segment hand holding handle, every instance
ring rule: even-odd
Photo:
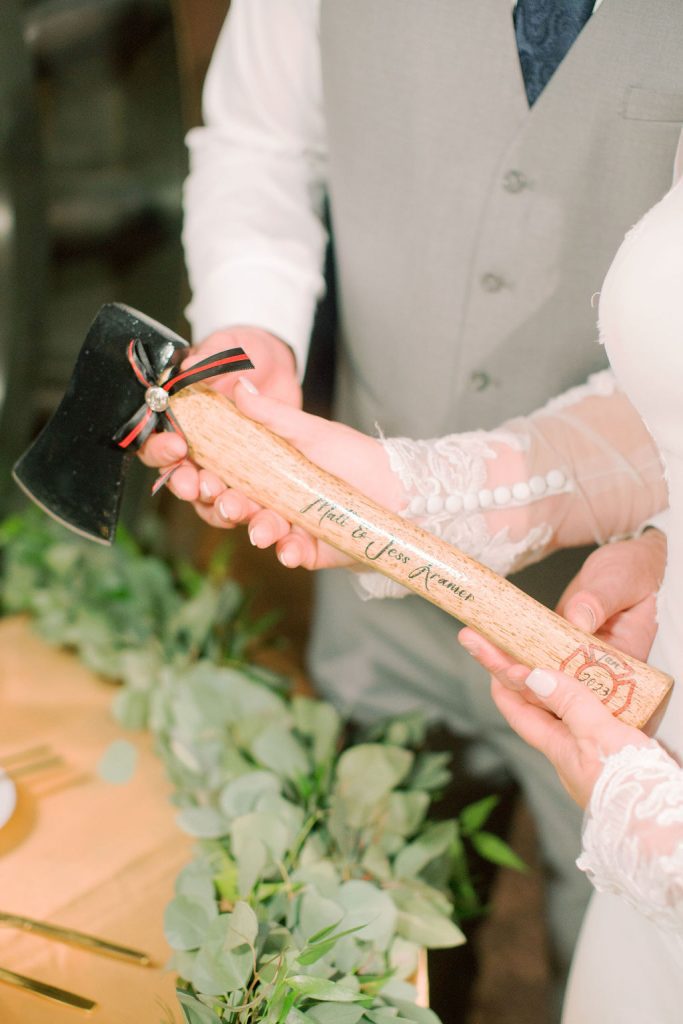
[[[640,728],[650,719],[671,688],[672,678],[577,629],[503,578],[442,540],[384,509],[332,475],[315,466],[298,451],[263,426],[242,415],[228,399],[203,385],[193,385],[171,398],[172,410],[188,441],[193,460],[262,505],[271,508],[354,559],[394,579],[487,637],[517,660],[531,667],[557,667],[585,683],[620,720]]]

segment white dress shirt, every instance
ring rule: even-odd
[[[191,172],[185,187],[185,223],[183,237],[193,296],[187,312],[196,342],[219,328],[240,324],[261,327],[284,339],[292,347],[302,376],[316,304],[324,289],[322,266],[327,236],[321,220],[324,192],[326,149],[318,36],[319,0],[233,0],[230,13],[219,37],[204,88],[204,124],[188,133]]]

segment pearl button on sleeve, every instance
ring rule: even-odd
[[[667,501],[658,454],[644,425],[616,385],[610,372],[605,370],[526,417],[510,420],[495,431],[476,431],[427,440],[383,439],[392,471],[399,477],[406,496],[403,515],[504,575],[540,559],[554,549],[609,540],[633,532]],[[378,583],[374,573],[358,574],[365,593],[405,593],[396,584]]]

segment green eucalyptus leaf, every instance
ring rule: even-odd
[[[333,951],[337,943],[337,939],[333,938],[309,947],[300,953],[297,957],[298,964],[302,966],[308,966],[313,965]]]
[[[411,789],[421,789],[432,792],[440,790],[446,787],[452,778],[452,773],[449,767],[452,757],[451,753],[441,752],[420,752],[416,758],[414,767],[409,778],[408,783]]]
[[[164,916],[164,932],[169,945],[175,950],[194,950],[200,947],[210,925],[219,914],[212,895],[209,899],[186,895],[179,895],[167,905]]]
[[[417,790],[409,791],[395,791],[389,794],[385,826],[391,832],[403,837],[413,835],[423,822],[429,808],[430,798],[426,792]]]
[[[259,800],[263,795],[268,794],[279,796],[281,789],[281,781],[275,773],[264,771],[252,771],[230,781],[221,792],[219,800],[221,810],[227,819],[232,819],[255,810]]]
[[[287,1013],[287,1014],[284,1024],[308,1024],[309,1018],[295,1006],[291,1006]],[[294,993],[294,999],[296,999],[296,993]]]
[[[361,744],[347,749],[340,756],[336,769],[335,791],[350,809],[349,818],[350,823],[363,823],[365,810],[376,806],[382,798],[388,795],[409,774],[414,758],[413,752],[398,747],[386,746],[379,744]]]
[[[306,1012],[305,1019],[316,1024],[358,1024],[364,1013],[364,1007],[351,1004],[340,1004],[326,1003],[312,1008]]]
[[[138,752],[135,746],[127,740],[120,739],[113,742],[109,745],[97,764],[97,773],[102,780],[114,784],[124,784],[130,781],[134,774],[138,757]]]
[[[196,951],[184,951],[176,950],[171,956],[167,965],[169,970],[175,971],[179,978],[187,980],[191,977],[196,957]]]
[[[480,831],[471,836],[470,841],[477,852],[486,859],[496,864],[524,873],[528,871],[528,866],[510,847],[505,841],[495,834],[485,831]]]
[[[197,775],[202,771],[202,761],[198,751],[189,740],[184,740],[177,736],[172,736],[170,740],[170,750],[177,761],[191,772]]]
[[[305,749],[299,740],[291,733],[287,727],[278,722],[273,722],[256,736],[251,745],[252,754],[261,764],[281,777],[296,781],[299,777],[308,775],[311,771],[311,765]]]
[[[252,975],[254,966],[254,944],[258,930],[258,923],[255,913],[246,903],[238,902],[232,913],[219,915],[211,924],[200,947],[193,969],[192,982],[195,988],[206,995],[220,995],[244,988]]]
[[[188,992],[178,989],[177,992],[177,997],[182,1011],[185,1024],[220,1024],[220,1018],[208,1007],[199,1001],[195,996]]]
[[[241,861],[245,851],[254,840],[260,841],[268,852],[270,862],[275,865],[283,860],[290,840],[290,831],[286,823],[268,814],[260,812],[251,812],[233,820],[230,824],[230,833],[234,855]]]
[[[114,715],[124,728],[136,730],[144,728],[148,723],[150,699],[149,694],[140,690],[123,689],[114,697],[113,708]]]
[[[214,885],[212,871],[208,864],[197,859],[184,866],[176,877],[175,886],[175,894],[195,898],[201,901],[210,901],[214,899]]]
[[[356,937],[363,942],[373,942],[381,951],[387,948],[394,933],[397,917],[397,909],[389,895],[375,885],[363,880],[350,880],[340,886],[338,898],[339,902],[346,912],[342,925],[345,930],[355,928],[359,929]]]
[[[414,878],[432,861],[447,851],[457,836],[457,827],[454,821],[445,821],[428,825],[420,835],[401,850],[395,858],[393,867],[395,878]]]
[[[265,844],[259,838],[249,837],[247,833],[240,842],[239,849],[235,851],[237,866],[237,889],[239,894],[244,897],[248,896],[254,888],[257,882],[265,876],[272,865],[272,860]]]
[[[481,829],[500,800],[499,796],[491,795],[467,806],[461,810],[458,816],[458,821],[462,836],[470,836],[475,832]]]
[[[305,940],[312,944],[328,938],[344,918],[345,911],[339,903],[333,900],[326,898],[313,889],[308,889],[301,897],[299,908],[299,928]]]
[[[189,807],[184,809],[178,814],[176,819],[181,829],[190,835],[201,838],[219,838],[228,832],[229,824],[223,816],[218,811],[211,807]]]
[[[400,1001],[410,1006],[416,1004],[418,997],[418,993],[415,985],[395,977],[390,977],[383,986],[380,995],[385,1005],[393,1005]]]
[[[217,870],[213,877],[213,882],[221,898],[231,904],[235,902],[240,894],[239,885],[239,873],[237,863],[225,851],[222,856]]]
[[[270,793],[265,793],[257,800],[256,811],[260,814],[276,818],[286,828],[288,836],[287,845],[292,847],[304,824],[305,813],[303,809],[284,797]]]
[[[335,973],[340,972],[349,975],[369,967],[371,956],[368,943],[362,941],[362,931],[353,929],[354,935],[342,935],[336,942],[329,955],[329,962],[333,964]]]
[[[392,999],[392,1002],[403,1016],[417,1024],[441,1024],[440,1020],[434,1012],[428,1008],[420,1007],[408,1001],[399,999]]]
[[[292,710],[296,727],[299,732],[312,740],[313,750],[313,760],[316,765],[325,764],[335,755],[342,726],[341,717],[332,705],[321,701],[301,696],[295,696],[292,700]]]
[[[329,1002],[348,1003],[357,1002],[365,997],[361,994],[339,983],[308,975],[299,974],[287,976],[287,983],[299,994],[315,1000]]]
[[[167,623],[167,632],[181,639],[189,648],[200,651],[205,647],[218,606],[218,595],[214,586],[208,581],[203,581],[197,593],[192,597],[185,600],[177,609]]]
[[[336,896],[340,880],[340,873],[330,859],[316,859],[311,862],[302,864],[291,872],[291,879],[293,883],[305,886],[311,886],[321,895],[333,900]]]
[[[389,953],[389,958],[394,977],[403,980],[412,978],[417,971],[421,946],[402,937],[397,935],[392,942]]]
[[[363,854],[361,863],[365,873],[370,875],[382,882],[388,882],[392,877],[392,868],[389,859],[383,851],[376,845],[372,844],[367,846]]]
[[[465,936],[455,923],[449,918],[439,913],[417,894],[413,894],[410,899],[405,899],[397,916],[396,929],[401,936],[426,948],[450,948],[465,943]]]
[[[366,1019],[373,1024],[414,1024],[411,1020],[404,1017],[400,1017],[396,1007],[382,1007],[378,1009],[368,1009],[365,1011]]]

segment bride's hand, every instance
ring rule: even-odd
[[[347,426],[312,415],[257,392],[244,377],[235,387],[233,399],[239,411],[264,425],[303,453],[310,461],[338,477],[391,511],[399,511],[403,495],[400,483],[390,469],[387,455],[379,441]],[[353,564],[349,557],[313,537],[298,526],[293,526],[277,512],[261,507],[237,491],[226,489],[216,477],[201,471],[204,485],[212,496],[212,502],[194,502],[195,511],[210,525],[223,527],[247,524],[251,543],[260,549],[274,545],[280,562],[290,568],[301,566],[312,570]]]
[[[513,662],[510,658],[471,629],[465,628],[459,634],[460,643],[492,674],[491,691],[494,702],[515,732],[550,760],[571,797],[582,807],[586,806],[601,770],[604,758],[628,745],[647,746],[653,743],[642,731],[622,723],[614,717],[585,685],[559,671],[547,669],[530,670]]]

